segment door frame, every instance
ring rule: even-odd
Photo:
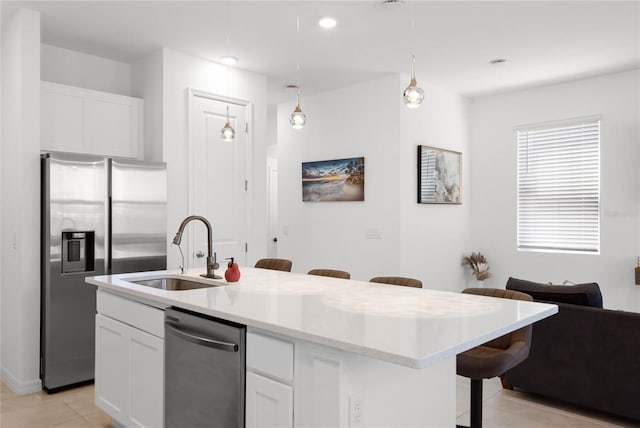
[[[249,256],[251,247],[249,238],[252,234],[251,226],[252,222],[250,221],[252,210],[252,158],[251,153],[253,153],[253,104],[248,100],[215,94],[205,91],[192,88],[187,88],[186,92],[187,100],[187,149],[188,155],[187,166],[188,184],[187,201],[188,216],[193,214],[195,196],[193,193],[195,178],[195,174],[193,150],[194,146],[194,127],[195,121],[193,116],[195,110],[194,103],[195,97],[208,99],[225,103],[237,105],[245,108],[245,119],[248,127],[243,130],[236,130],[236,144],[238,140],[238,136],[244,134],[245,154],[245,179],[248,184],[245,194],[245,222],[244,226],[245,240],[248,248],[245,254],[245,260],[250,260]],[[193,229],[191,228],[188,232],[187,250],[192,240]],[[185,268],[190,265],[190,255],[185,256]],[[215,237],[215,224],[212,224],[213,231]],[[224,262],[218,261],[222,268]]]

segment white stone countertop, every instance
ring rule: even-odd
[[[87,278],[87,282],[107,290],[134,298],[151,300],[162,305],[178,307],[268,331],[415,368],[421,368],[447,357],[451,357],[499,336],[557,313],[557,305],[486,297],[473,295],[332,278],[302,274],[242,267],[240,281],[236,283],[201,278],[202,269],[189,270],[184,276],[177,271],[161,271],[99,276]],[[166,275],[225,285],[216,287],[181,291],[168,291],[132,283],[127,280],[138,280]],[[224,275],[224,270],[215,273]]]

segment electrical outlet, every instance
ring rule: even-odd
[[[364,427],[364,407],[363,392],[352,394],[349,398],[349,415],[350,419],[349,426],[352,428],[360,428]]]

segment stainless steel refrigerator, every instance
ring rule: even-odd
[[[68,154],[49,153],[41,155],[41,329],[40,374],[43,388],[49,392],[71,385],[92,380],[94,376],[96,288],[85,283],[86,276],[166,269],[166,164]]]

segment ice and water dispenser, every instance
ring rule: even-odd
[[[95,250],[95,231],[64,231],[62,234],[62,273],[90,272],[94,270]]]

